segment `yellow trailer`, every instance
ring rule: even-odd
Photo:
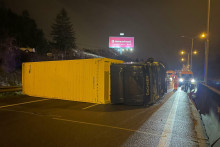
[[[110,103],[110,65],[113,63],[122,63],[124,61],[105,58],[96,58],[94,59],[88,59],[70,60],[56,61],[34,62],[28,62],[22,64],[22,78],[23,94],[32,96],[50,98],[68,100],[84,102],[97,103],[103,104]]]

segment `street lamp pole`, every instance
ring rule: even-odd
[[[209,36],[210,21],[210,1],[212,0],[208,0],[208,9],[207,24],[207,36],[206,41],[205,56],[205,63],[204,72],[205,70],[204,80],[205,84],[207,84],[207,80],[208,68],[208,61],[209,47],[209,38],[210,34]]]
[[[192,57],[194,44],[194,38],[192,38],[192,42],[191,53],[191,68],[190,68],[192,72]]]
[[[189,54],[188,52],[188,56],[187,67],[188,72],[190,70],[189,59]]]
[[[188,70],[192,70],[192,59],[194,44],[194,38],[189,37],[185,36],[179,36],[181,37],[189,39],[191,39],[191,45],[190,58],[190,65],[189,62],[189,54],[188,57],[188,64],[187,67],[188,65]]]

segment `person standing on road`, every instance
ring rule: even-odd
[[[174,75],[174,90],[177,90],[178,89],[179,81],[178,76],[176,75]]]

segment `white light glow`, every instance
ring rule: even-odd
[[[170,81],[172,81],[172,78],[170,78]]]
[[[195,83],[195,79],[193,79],[192,78],[191,83]]]
[[[182,78],[180,78],[179,81],[182,82],[185,80]]]

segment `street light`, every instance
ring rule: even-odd
[[[209,46],[209,39],[210,33],[209,35],[210,23],[210,10],[211,0],[208,0],[208,9],[207,16],[208,14],[207,19],[207,29],[206,33],[204,33],[199,37],[204,38],[206,38],[206,42],[205,53],[205,59],[204,74],[204,80],[205,84],[207,84],[207,80],[208,66],[208,62]],[[190,38],[192,42],[191,53],[191,70],[192,68],[192,52],[193,48],[194,38]],[[180,37],[189,38],[189,37],[184,36],[180,36]]]
[[[196,51],[194,51],[193,54],[195,55],[199,52]]]
[[[187,62],[188,60],[187,64],[187,68],[190,68],[189,67],[189,53],[187,53],[188,54],[188,58]],[[183,50],[179,53],[182,55],[186,54],[185,53],[185,51]],[[186,60],[183,58],[181,58],[181,61],[184,62]],[[190,69],[188,69],[188,70],[189,70]]]
[[[183,55],[186,53],[183,51],[180,52],[182,56]]]
[[[200,38],[202,39],[206,39],[206,42],[205,55],[204,71],[204,82],[207,83],[207,79],[208,65],[208,59],[209,43],[209,38],[208,33],[203,33],[201,35],[200,33]],[[192,38],[185,36],[181,36],[179,37],[191,39],[192,46],[191,47],[191,69],[192,71],[192,57],[193,53],[195,55],[199,53],[197,51],[193,51],[194,45],[194,39],[198,38],[198,36],[197,36],[193,38]],[[183,51],[181,51],[182,56],[184,53],[185,55],[185,52],[182,54]],[[189,61],[189,53],[188,55],[188,63]],[[207,31],[208,30],[207,32],[209,31],[207,27]],[[209,6],[210,8],[210,3]],[[189,67],[189,64],[188,65]]]
[[[191,39],[191,64],[190,65],[192,71],[192,57],[194,44],[194,39],[197,37],[190,38],[192,37],[183,36],[181,36],[179,37]],[[189,67],[189,64],[188,65]]]
[[[120,33],[120,36],[124,36],[124,33]]]
[[[186,52],[183,50],[181,51],[180,52],[181,55],[187,54],[188,58],[187,63],[187,70],[190,70],[189,66],[190,67],[189,61],[190,55],[190,53],[188,52]],[[191,55],[192,57],[192,54],[196,55],[198,52],[196,50],[194,51],[193,52]],[[186,60],[183,58],[181,58],[181,61],[184,62]]]
[[[190,65],[192,71],[192,55],[195,54],[195,55],[199,52],[195,51],[193,53],[194,45],[194,39],[198,38],[199,36],[191,37],[185,36],[181,36],[179,37],[191,39],[191,47],[190,56],[191,60],[190,58],[191,62],[191,64]],[[207,34],[205,33],[203,33],[200,35],[200,38],[205,39],[203,38],[207,38]],[[186,53],[182,51],[181,52],[182,55]]]
[[[207,35],[204,33],[203,32],[200,36],[200,38],[203,38],[201,39],[206,38]]]
[[[206,42],[205,57],[205,66],[204,69],[205,67],[205,71],[204,80],[205,84],[207,84],[207,80],[208,66],[208,61],[209,47],[209,37],[210,33],[209,35],[210,23],[210,10],[211,0],[208,0],[208,10],[207,14],[208,12],[207,16],[208,14],[207,19],[207,30],[206,34],[207,32]]]

